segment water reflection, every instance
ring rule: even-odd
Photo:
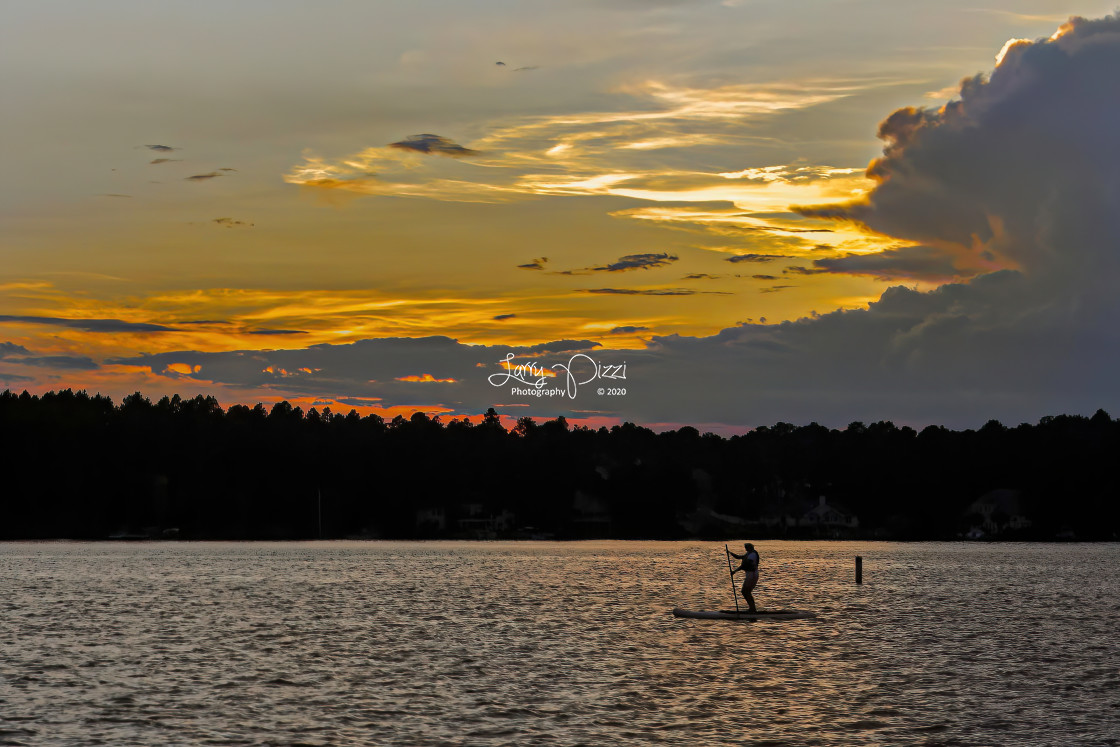
[[[732,605],[722,543],[331,543],[262,544],[181,543],[149,544],[17,543],[0,546],[0,579],[10,592],[2,604],[3,683],[0,742],[96,744],[585,744],[732,743],[797,745],[1103,743],[1113,736],[1120,684],[1113,620],[1118,608],[1120,549],[1115,545],[997,545],[759,542],[765,570],[756,592],[760,607],[794,607],[816,611],[816,620],[748,623],[676,619],[668,612],[675,606],[709,610]],[[864,585],[855,586],[853,558],[864,557]]]

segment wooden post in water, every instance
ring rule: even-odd
[[[862,584],[862,556],[855,556],[855,580],[856,584]]]

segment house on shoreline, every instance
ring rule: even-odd
[[[820,495],[818,504],[804,512],[799,520],[799,526],[816,528],[826,531],[852,531],[858,529],[859,525],[858,517],[848,509],[838,504],[829,504],[825,496]]]
[[[859,517],[845,506],[838,503],[830,503],[828,497],[820,495],[814,504],[808,501],[782,502],[773,503],[764,507],[756,522],[752,522],[760,531],[777,536],[789,535],[803,538],[844,539],[853,538],[859,531]]]
[[[967,539],[983,539],[1015,533],[1030,529],[1032,522],[1025,514],[1020,491],[1004,488],[989,491],[970,504],[965,512],[965,522],[969,527],[963,536]]]
[[[829,502],[826,496],[819,496],[816,503],[802,500],[778,500],[764,506],[757,519],[750,520],[718,513],[709,509],[705,515],[696,515],[689,517],[691,526],[681,523],[686,528],[697,526],[738,534],[752,534],[756,536],[843,539],[855,537],[861,530],[858,516],[839,503]]]

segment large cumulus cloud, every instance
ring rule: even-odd
[[[1120,224],[1114,215],[1120,194],[1120,19],[1117,14],[1100,20],[1071,19],[1052,38],[1035,41],[1011,40],[1001,53],[998,64],[988,77],[980,75],[962,80],[959,95],[939,109],[903,108],[882,121],[878,135],[887,143],[882,157],[872,162],[866,174],[878,183],[865,200],[848,205],[801,208],[803,214],[857,221],[877,232],[938,247],[950,262],[966,256],[979,267],[1015,267],[1029,273],[1052,273],[1073,281],[1116,267]]]

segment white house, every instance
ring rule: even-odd
[[[1023,513],[1018,491],[1009,489],[996,489],[985,494],[972,503],[967,510],[968,514],[980,515],[980,525],[972,529],[979,529],[991,536],[1009,530],[1019,530],[1031,527],[1031,521]],[[970,532],[970,536],[977,533]]]
[[[827,501],[825,496],[819,496],[819,503],[804,513],[799,520],[798,525],[812,527],[843,528],[855,528],[859,526],[858,516],[837,505],[830,505]]]

